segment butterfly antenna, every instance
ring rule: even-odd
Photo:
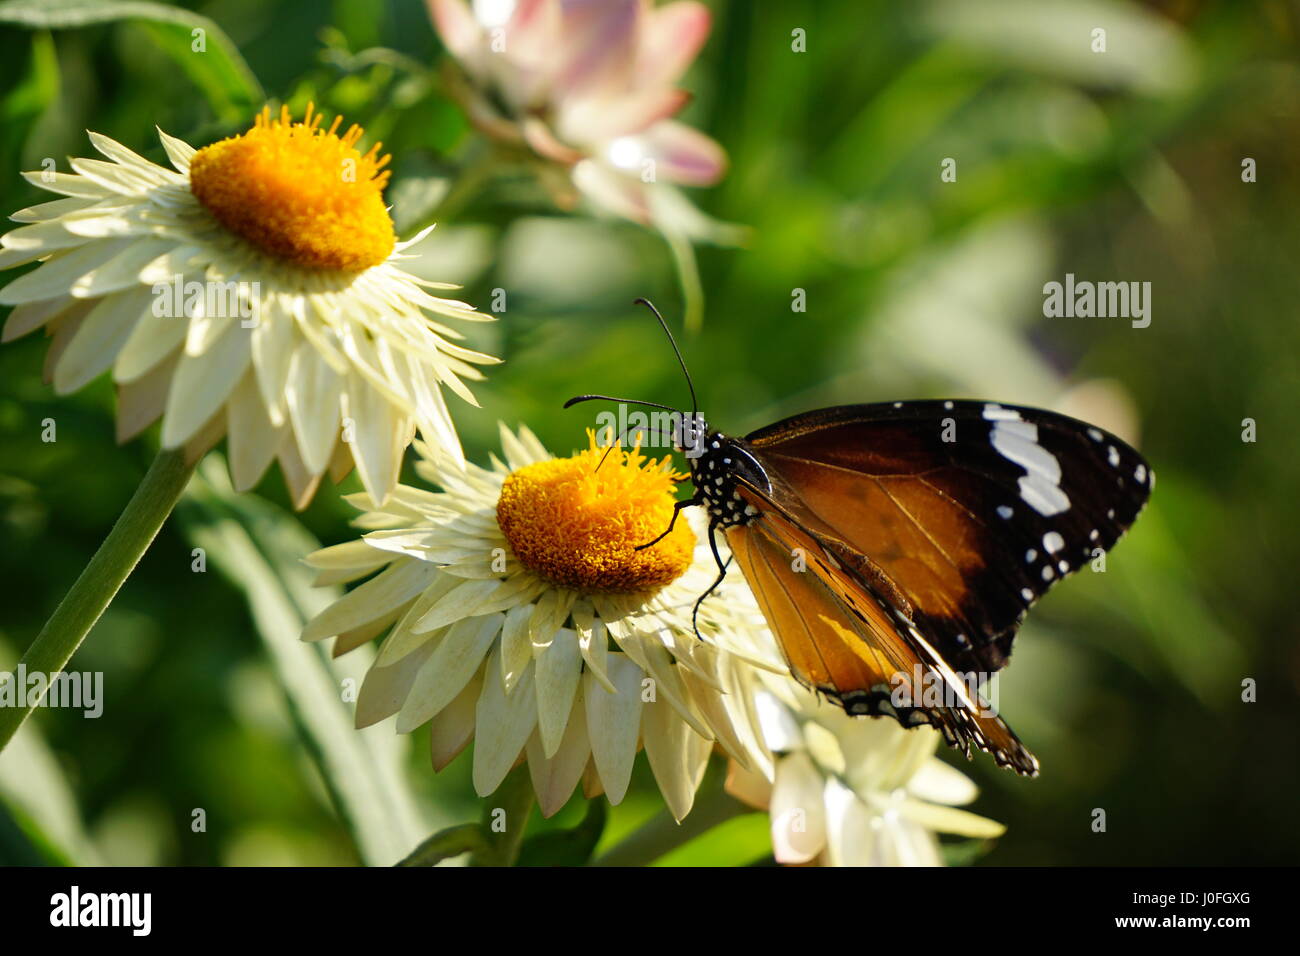
[[[564,403],[563,408],[567,409],[577,404],[593,400],[602,400],[653,407],[679,413],[679,410],[667,405],[648,401],[623,398],[600,394],[588,394],[573,397]]]
[[[690,374],[681,352],[673,336],[662,315],[650,301],[643,297],[639,297],[634,300],[634,304],[640,304],[645,306],[654,314],[666,335],[675,354],[686,379],[692,400],[692,414],[693,418],[698,415],[699,408],[696,394]]]

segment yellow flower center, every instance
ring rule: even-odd
[[[273,120],[268,106],[259,114],[252,129],[198,150],[190,162],[191,191],[224,227],[272,255],[307,268],[354,272],[385,262],[395,245],[393,225],[381,194],[391,172],[383,169],[390,157],[378,157],[379,143],[363,155],[355,148],[363,129],[353,124],[341,138],[337,133],[340,117],[326,130],[320,129],[321,115],[309,105],[302,123],[292,123],[287,107]]]
[[[571,457],[540,462],[516,470],[505,478],[497,507],[497,521],[513,551],[524,566],[551,584],[588,592],[639,592],[662,588],[683,574],[691,564],[696,538],[685,520],[678,520],[672,532],[650,548],[636,549],[662,535],[672,518],[674,502],[673,481],[684,476],[663,467],[663,461],[649,460],[636,448],[628,452],[614,447],[601,465],[607,449],[597,445],[594,432],[588,430],[589,448]]]

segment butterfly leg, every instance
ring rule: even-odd
[[[725,578],[732,559],[730,555],[724,564],[716,545],[715,532],[715,525],[709,525],[709,544],[719,570],[719,575],[711,585],[699,598],[695,604],[692,615],[692,626],[698,640],[703,640],[699,630],[697,620],[700,607],[705,599],[719,587]]]
[[[669,525],[665,531],[651,541],[637,546],[633,549],[638,551],[651,547],[666,537],[672,532],[679,514],[681,510],[697,503],[695,498],[680,500],[675,503],[672,517]]]

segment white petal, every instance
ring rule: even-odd
[[[197,150],[189,144],[158,129],[160,140],[171,162],[180,173],[188,173],[191,158]]]
[[[499,583],[495,580],[464,580],[451,588],[423,615],[413,624],[412,629],[416,634],[437,629],[456,622],[475,614]]]
[[[433,770],[439,771],[446,767],[468,744],[474,737],[477,701],[482,692],[483,676],[481,672],[474,675],[455,699],[431,719],[430,726],[430,747]]]
[[[347,393],[347,414],[353,419],[351,444],[359,475],[366,490],[378,504],[382,505],[395,484],[406,442],[400,413],[374,388],[356,372],[350,372]]]
[[[184,443],[222,406],[250,362],[249,331],[232,322],[231,329],[204,355],[198,358],[183,354],[178,363],[164,415],[162,442],[164,448],[174,448]]]
[[[505,696],[499,681],[485,679],[483,691],[477,703],[474,760],[472,777],[475,790],[479,796],[488,796],[496,790],[519,756],[537,721],[536,702],[531,674],[527,674],[509,697]],[[499,671],[500,663],[496,658],[500,650],[495,650],[488,664],[488,674]]]
[[[679,822],[692,808],[696,791],[703,777],[712,744],[692,730],[675,709],[665,699],[645,705],[642,718],[643,740],[651,768],[669,810]]]
[[[576,593],[565,589],[551,588],[544,592],[534,604],[533,613],[529,623],[529,635],[535,649],[535,655],[548,645],[557,631],[561,628],[568,617],[576,598]]]
[[[749,806],[765,811],[769,808],[772,796],[772,781],[756,770],[746,770],[733,760],[729,763],[725,786],[726,792]]]
[[[507,613],[502,632],[500,660],[502,666],[501,677],[504,691],[508,694],[512,692],[532,659],[532,646],[528,631],[528,627],[533,611],[532,604],[522,604],[510,609]]]
[[[279,299],[275,297],[263,310],[263,315],[253,331],[252,346],[253,362],[264,403],[272,422],[278,426],[284,422],[285,394],[290,362],[297,339],[293,318],[284,310]]]
[[[291,359],[285,394],[290,420],[306,465],[311,471],[325,471],[334,445],[339,438],[340,399],[345,380],[327,364],[305,340],[295,350]]]
[[[227,432],[231,475],[235,490],[241,492],[248,491],[256,485],[272,462],[282,439],[280,432],[269,422],[253,372],[249,368],[231,394],[227,409]]]
[[[320,640],[365,625],[413,599],[425,589],[438,570],[433,567],[410,559],[395,561],[389,568],[352,590],[314,616],[304,627],[302,639],[306,641]]]
[[[823,798],[827,819],[827,862],[833,866],[877,866],[883,861],[883,850],[878,835],[879,821],[838,778],[830,777],[826,782]]]
[[[313,586],[320,587],[350,582],[366,576],[391,562],[391,557],[369,546],[363,540],[353,539],[338,545],[323,548],[306,556],[302,561],[308,566],[317,569],[318,573],[313,581]]]
[[[290,429],[283,429],[282,442],[277,454],[283,476],[290,494],[291,501],[295,509],[300,510],[307,506],[320,482],[322,474],[309,472],[302,461],[295,437]]]
[[[0,305],[14,305],[51,298],[69,293],[77,280],[112,259],[135,241],[129,238],[91,243],[66,252],[54,255],[35,270],[19,277],[0,290]]]
[[[85,209],[94,204],[96,200],[83,198],[69,197],[50,201],[21,209],[11,214],[10,219],[17,222],[28,223],[45,222],[55,220],[68,213]],[[0,244],[8,245],[0,238]]]
[[[114,364],[114,380],[120,384],[134,382],[152,369],[165,358],[179,348],[186,338],[188,323],[185,317],[157,316],[150,310],[141,315],[134,329],[119,353]]]
[[[641,724],[643,671],[623,654],[611,654],[608,660],[608,674],[617,691],[612,693],[603,687],[590,671],[585,674],[583,695],[594,763],[611,804],[619,804],[626,793],[634,763]]]
[[[912,778],[907,785],[909,791],[915,796],[926,801],[951,805],[964,805],[973,802],[978,795],[978,788],[972,781],[958,770],[937,758],[932,758],[925,763]]]
[[[546,758],[552,757],[562,741],[582,672],[582,660],[576,633],[563,627],[555,635],[546,650],[535,658],[535,681],[539,712],[538,729]]]
[[[98,301],[86,317],[77,333],[55,368],[54,385],[56,393],[64,395],[75,391],[108,369],[130,336],[140,316],[148,313],[151,296],[148,287],[137,287],[129,291],[109,296]]]
[[[566,721],[567,729],[554,754],[546,757],[539,730],[534,732],[527,744],[529,769],[540,810],[544,818],[552,816],[564,806],[572,795],[587,765],[591,752],[580,691],[574,705],[572,717]]]
[[[132,382],[118,387],[118,411],[115,437],[120,444],[128,441],[153,422],[161,415],[166,402],[177,361],[176,355],[154,366],[149,373]]]
[[[923,802],[918,800],[906,800],[899,807],[899,814],[931,831],[953,834],[968,837],[990,839],[1000,837],[1006,830],[1005,825],[965,810]]]
[[[823,802],[823,778],[805,753],[793,753],[778,760],[770,804],[771,830],[775,858],[782,863],[805,863],[815,858],[826,845],[826,816]]]
[[[413,629],[414,623],[445,594],[456,584],[456,579],[440,574],[435,566],[432,579],[424,591],[409,604],[394,628],[381,645],[376,658],[376,664],[386,666],[439,636],[442,629],[417,633]]]
[[[174,240],[157,238],[140,238],[132,241],[114,257],[78,278],[69,289],[74,296],[91,298],[107,294],[140,284],[140,273],[143,268],[177,245]]]
[[[434,648],[431,644],[421,648],[397,662],[385,667],[372,665],[367,671],[357,696],[355,716],[355,725],[358,729],[370,726],[397,713],[405,702],[421,666],[433,652]]]
[[[606,664],[608,657],[609,639],[604,622],[596,617],[588,601],[583,600],[575,602],[572,614],[579,641],[579,646],[585,665],[608,691],[612,692],[616,689],[608,677]]]
[[[78,175],[41,170],[24,172],[21,174],[28,183],[48,191],[71,197],[88,198],[96,200],[114,196],[115,192],[97,183]]]
[[[400,733],[410,732],[427,721],[455,698],[473,675],[478,672],[484,658],[500,630],[504,615],[492,614],[461,621],[450,628],[438,639],[433,653],[421,668],[398,718],[397,728]]]
[[[32,302],[15,307],[6,321],[0,342],[8,342],[27,334],[59,316],[78,302],[70,296],[60,296],[54,298]]]

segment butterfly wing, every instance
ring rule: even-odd
[[[1000,717],[993,713],[889,602],[827,545],[759,490],[741,486],[740,497],[763,514],[759,520],[725,529],[731,550],[774,633],[797,680],[833,698],[851,714],[894,716],[906,728],[926,722],[940,729],[949,743],[969,753],[972,744],[992,754],[998,763],[1028,775],[1036,775],[1039,764]],[[927,706],[926,687],[943,689],[942,706]]]
[[[1060,579],[1111,547],[1131,524],[1147,500],[1155,476],[1140,455],[1120,439],[1085,423],[1047,411],[984,402],[926,401],[831,408],[790,418],[746,436],[747,445],[773,482],[771,496],[798,523],[810,528],[841,561],[857,561],[858,569],[956,671],[994,672],[1006,663],[1014,634],[1028,607]]]

